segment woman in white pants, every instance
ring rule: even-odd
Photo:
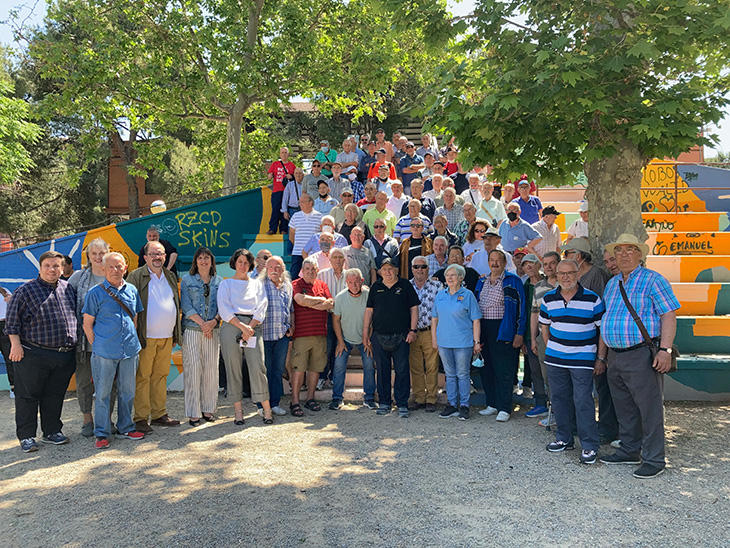
[[[185,412],[191,426],[199,426],[201,417],[208,422],[214,421],[218,394],[219,329],[220,317],[218,313],[217,294],[222,278],[216,274],[215,258],[210,250],[202,246],[195,252],[190,271],[181,280],[181,298],[183,339],[182,352],[184,376]]]

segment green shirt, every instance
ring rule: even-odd
[[[366,287],[362,287],[362,294],[358,297],[353,297],[346,288],[335,296],[334,303],[334,314],[340,317],[342,332],[344,340],[352,344],[358,344],[362,343],[363,326],[364,317],[369,291]]]

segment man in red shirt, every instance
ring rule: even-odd
[[[279,229],[282,234],[287,233],[288,229],[288,223],[281,211],[284,189],[288,182],[293,179],[294,171],[296,167],[294,163],[289,161],[289,148],[283,147],[279,150],[280,159],[272,163],[268,171],[268,178],[273,181],[273,186],[271,200],[271,204],[272,210],[267,234],[271,235],[276,234]]]
[[[327,361],[327,312],[334,307],[334,301],[325,282],[317,278],[318,266],[316,259],[308,256],[303,262],[300,277],[293,282],[294,331],[291,355],[292,379],[292,402],[290,408],[292,415],[296,417],[304,416],[299,395],[306,373],[307,389],[307,400],[303,406],[312,411],[320,411],[321,407],[314,399],[315,391],[320,373],[324,371]]]
[[[379,168],[381,165],[385,165],[389,167],[388,176],[391,179],[396,179],[397,177],[395,166],[390,162],[386,160],[386,148],[381,148],[375,151],[376,162],[370,166],[368,173],[367,179],[371,180],[378,177],[379,172]]]

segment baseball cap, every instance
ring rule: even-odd
[[[513,256],[520,254],[525,256],[531,253],[529,251],[526,247],[519,247],[512,252]]]
[[[393,258],[389,257],[388,257],[383,260],[381,264],[381,268],[387,265],[392,266],[398,269],[400,267],[399,266]]]

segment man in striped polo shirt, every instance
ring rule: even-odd
[[[544,295],[540,311],[540,323],[548,327],[541,330],[546,347],[545,360],[551,391],[551,399],[557,425],[556,441],[549,443],[547,449],[553,453],[574,449],[573,433],[576,425],[582,448],[580,462],[591,465],[596,461],[599,441],[593,396],[593,377],[601,319],[605,310],[604,304],[596,293],[582,287],[578,281],[579,266],[574,260],[564,259],[557,266],[558,287]]]
[[[312,197],[307,194],[302,194],[299,201],[300,205],[300,211],[296,212],[291,218],[289,222],[289,241],[293,243],[291,269],[290,271],[292,279],[296,279],[299,275],[303,260],[302,251],[312,235],[318,231],[322,217],[322,214],[313,209],[314,201]]]

